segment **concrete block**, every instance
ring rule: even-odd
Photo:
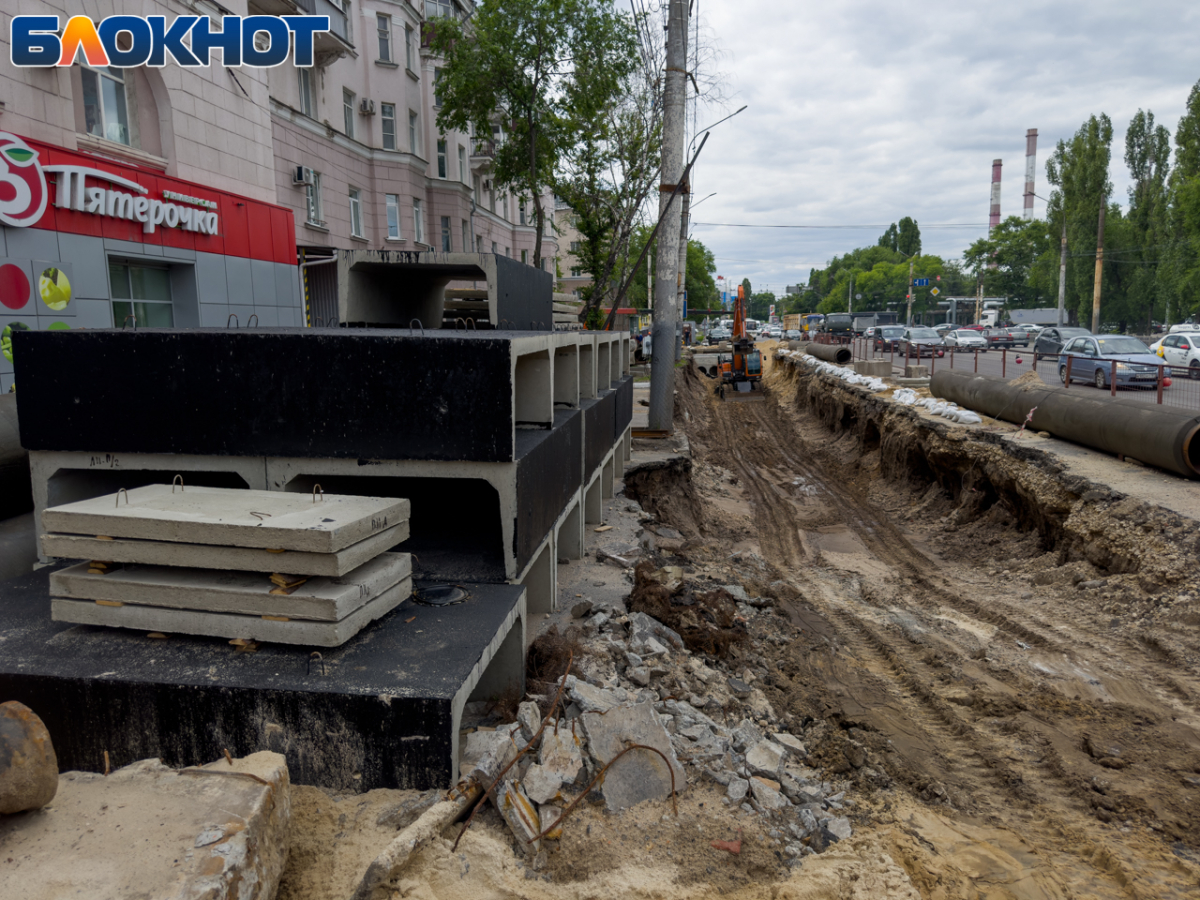
[[[409,523],[404,522],[334,553],[312,553],[300,551],[274,552],[262,549],[124,539],[103,540],[90,536],[51,533],[40,535],[41,555],[46,558],[98,560],[154,566],[179,566],[202,569],[211,568],[255,572],[281,572],[286,574],[337,577],[347,575],[371,559],[405,541],[409,534]]]
[[[628,706],[621,706],[604,713],[585,713],[580,717],[588,740],[588,750],[598,767],[609,763],[631,743],[653,747],[666,757],[668,764],[657,753],[635,749],[618,760],[608,769],[601,788],[608,810],[625,809],[647,800],[667,799],[673,786],[680,793],[686,786],[686,772],[676,756],[669,735],[649,702]]]
[[[929,378],[929,370],[928,366],[922,365],[905,365],[905,378]]]
[[[412,595],[412,579],[406,578],[337,622],[320,622],[282,617],[263,617],[133,605],[109,606],[87,601],[52,598],[51,612],[53,621],[180,634],[234,639],[240,638],[286,644],[326,647],[340,647],[371,622],[384,616]]]
[[[172,769],[151,758],[113,771],[108,777],[79,771],[62,774],[53,815],[7,817],[0,821],[0,843],[17,862],[0,868],[0,896],[15,898],[82,897],[123,897],[224,898],[274,896],[287,859],[290,812],[290,782],[283,756],[265,751],[229,763],[224,759],[201,768]]]
[[[342,549],[410,518],[408,500],[327,494],[319,503],[310,495],[273,491],[248,491],[194,486],[173,492],[173,485],[156,484],[43,510],[41,522],[46,531],[214,545],[331,553]]]
[[[749,769],[759,775],[763,775],[773,779],[777,777],[783,764],[786,754],[784,747],[768,739],[763,739],[746,751],[746,764]]]
[[[272,593],[276,588],[268,574],[206,569],[137,565],[114,568],[105,574],[89,573],[92,563],[84,563],[51,573],[51,595],[65,599],[118,602],[127,604],[331,622],[337,622],[412,574],[409,553],[383,553],[341,578],[312,577],[289,594]]]
[[[854,369],[857,374],[865,376],[882,378],[891,375],[891,365],[889,361],[885,360],[857,360],[854,364]]]

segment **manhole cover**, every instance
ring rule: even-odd
[[[414,592],[413,599],[417,602],[427,606],[440,607],[452,605],[463,602],[469,598],[469,593],[459,586],[442,584],[421,588]]]

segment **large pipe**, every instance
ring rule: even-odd
[[[849,348],[843,345],[810,343],[806,345],[805,353],[821,360],[842,365],[849,363],[853,357]]]
[[[1127,456],[1190,478],[1200,477],[1200,414],[1132,400],[1086,396],[1084,392],[1037,384],[1016,387],[1002,378],[943,369],[936,372],[931,379],[930,390],[933,395],[990,417],[1022,425],[1029,418],[1028,428],[1034,431],[1048,431],[1057,437],[1113,454]]]
[[[1037,140],[1038,134],[1037,128],[1027,129],[1026,169],[1025,176],[1024,208],[1023,212],[1024,219],[1029,220],[1034,219],[1034,193],[1036,166]]]
[[[991,201],[989,223],[989,233],[1000,224],[1001,206],[1001,185],[1002,159],[995,159],[993,165],[991,192]]]

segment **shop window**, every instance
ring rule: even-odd
[[[87,133],[126,145],[131,145],[124,70],[113,67],[98,70],[85,67],[81,71],[83,91],[84,115]]]
[[[120,328],[130,316],[130,323],[140,327],[172,327],[174,323],[169,273],[167,268],[140,266],[113,262],[108,265],[114,324]]]
[[[389,103],[382,103],[380,107],[381,111],[381,120],[383,148],[389,150],[397,150],[396,139],[395,106]]]
[[[387,222],[387,236],[389,239],[398,240],[402,238],[400,225],[399,202],[397,194],[385,194],[385,203]]]
[[[355,237],[362,237],[361,193],[359,189],[351,188],[349,191],[350,225],[351,235]]]
[[[297,68],[299,91],[300,112],[309,117],[315,117],[315,106],[311,70],[307,68]]]

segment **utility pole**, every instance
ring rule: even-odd
[[[1102,195],[1099,215],[1098,238],[1092,317],[1092,325],[1091,329],[1093,334],[1099,333],[1103,256],[1103,247],[1106,207],[1106,196]]]
[[[682,320],[682,311],[685,304],[690,198],[691,194],[689,181],[690,175],[684,182],[680,197],[682,202],[680,240],[678,266],[678,287],[676,303]],[[675,358],[677,362],[682,357],[682,328],[679,328],[675,346]]]
[[[1063,214],[1063,223],[1061,239],[1058,293],[1057,325],[1060,329],[1064,323],[1065,293],[1066,270],[1067,236],[1066,216],[1064,207]]]
[[[977,281],[977,298],[974,323],[976,324],[980,323],[982,315],[982,306],[983,290],[982,279],[981,274]]]
[[[852,274],[851,280],[848,285],[847,304],[847,312],[852,314],[852,294],[854,281],[854,277]]]
[[[673,431],[673,414],[676,324],[679,313],[676,302],[678,293],[678,242],[682,223],[681,204],[672,204],[673,194],[683,174],[685,121],[688,0],[670,0],[668,19],[664,93],[664,115],[661,158],[660,215],[662,226],[659,236],[653,312],[650,402],[647,424],[651,430],[669,432]]]
[[[906,326],[911,328],[912,322],[913,290],[914,290],[913,277],[914,260],[910,257],[910,266],[908,284],[908,294],[907,307]]]

